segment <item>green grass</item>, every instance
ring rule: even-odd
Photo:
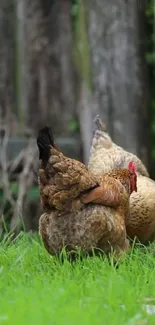
[[[71,264],[65,258],[64,262],[57,258],[50,256],[45,250],[40,240],[36,237],[31,237],[22,233],[17,240],[10,244],[6,241],[3,241],[0,248],[0,324],[39,325],[65,325],[75,325],[79,323],[81,325],[126,325],[135,325],[155,324],[155,313],[154,306],[151,308],[154,310],[149,313],[143,305],[155,303],[154,299],[150,302],[145,302],[144,298],[155,298],[155,246],[152,246],[149,250],[136,248],[130,253],[120,265],[117,269],[105,259],[97,257],[86,258],[81,261],[79,260]]]

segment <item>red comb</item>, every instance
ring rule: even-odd
[[[136,166],[134,162],[132,161],[130,161],[128,165],[128,169],[132,172],[136,172]]]

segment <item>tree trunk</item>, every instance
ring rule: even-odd
[[[145,9],[146,1],[124,0],[113,0],[109,1],[103,0],[87,0],[88,16],[88,33],[90,45],[92,67],[93,85],[94,94],[96,105],[96,110],[104,119],[108,127],[108,129],[115,142],[130,151],[138,155],[148,167],[149,161],[149,153],[148,146],[149,142],[148,89],[147,69],[145,59],[145,46],[146,42],[145,27]]]
[[[44,124],[52,124],[55,131],[61,134],[68,134],[69,121],[74,117],[75,107],[75,77],[72,59],[72,35],[71,12],[71,0],[44,1],[38,0],[27,0],[27,25],[26,29],[27,45],[28,71],[28,98],[29,116],[28,123],[33,129],[37,129]]]
[[[92,94],[92,85],[90,63],[89,46],[87,34],[87,14],[85,4],[82,0],[78,0],[78,11],[76,14],[76,21],[74,31],[74,60],[76,67],[78,75],[78,81],[77,85],[78,89],[77,108],[77,114],[79,119],[81,138],[82,142],[83,156],[83,160],[86,165],[89,160],[92,138],[93,118],[93,114],[94,106]]]
[[[16,123],[15,114],[15,95],[13,86],[14,80],[14,51],[15,47],[14,36],[15,29],[14,25],[15,17],[15,12],[13,2],[8,0],[2,0],[0,4],[0,62],[0,127],[2,128],[6,125],[11,133],[15,127]]]
[[[25,41],[25,20],[26,22],[25,15],[25,4],[26,4],[25,0],[17,0],[16,3],[16,79],[17,81],[16,86],[17,102],[18,120],[20,132],[23,133],[26,119],[27,117],[27,93],[26,74],[27,74],[26,63],[25,48],[26,50]]]
[[[27,124],[29,128],[35,131],[40,125],[40,123],[46,123],[48,116],[49,103],[49,99],[47,94],[48,90],[48,74],[50,73],[50,69],[48,72],[49,62],[49,57],[48,52],[49,44],[48,39],[46,33],[45,23],[42,10],[41,5],[39,0],[25,0],[26,19],[25,32],[26,40],[25,55],[26,72],[25,78],[27,86]]]

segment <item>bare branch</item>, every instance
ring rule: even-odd
[[[2,187],[4,192],[4,196],[6,200],[7,197],[7,199],[11,204],[14,208],[15,202],[15,201],[12,196],[12,192],[11,194],[9,179],[7,169],[8,166],[7,161],[7,151],[9,136],[9,132],[7,127],[5,127],[4,130],[4,136],[2,140],[1,153],[0,157],[1,173],[1,177],[2,183],[0,187]],[[4,207],[1,207],[1,211],[2,209]],[[2,214],[2,211],[1,212]]]
[[[34,179],[34,173],[31,172],[33,165],[34,161],[36,160],[36,156],[37,152],[35,147],[34,144],[34,140],[31,138],[29,142],[28,146],[25,150],[24,161],[24,167],[22,173],[20,174],[19,181],[19,187],[18,196],[14,212],[14,214],[11,221],[10,228],[11,230],[15,229],[17,233],[20,229],[21,223],[22,223],[23,209],[24,201],[26,193],[29,187],[32,186]]]

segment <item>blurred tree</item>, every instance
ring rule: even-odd
[[[92,138],[93,116],[93,108],[94,110],[93,104],[92,89],[91,70],[89,56],[89,46],[87,34],[87,22],[86,9],[83,0],[77,0],[79,1],[74,0],[73,11],[74,25],[73,23],[74,31],[74,60],[78,74],[78,91],[77,108],[77,112],[79,120],[81,137],[83,150],[83,160],[87,165],[89,158]]]
[[[131,151],[139,156],[148,167],[149,164],[149,113],[148,90],[147,65],[145,60],[146,44],[146,26],[145,22],[146,1],[135,1],[113,0],[109,1],[103,0],[87,0],[88,18],[88,33],[90,48],[91,63],[93,90],[95,101],[96,112],[100,113],[107,124],[110,133],[116,143]]]
[[[69,121],[74,118],[75,112],[75,74],[72,57],[72,31],[71,12],[72,4],[70,0],[59,0],[55,1],[41,0],[26,0],[26,17],[27,21],[26,28],[26,54],[27,62],[28,110],[28,125],[35,129],[44,124],[50,124],[54,120],[53,126],[56,132],[67,135],[69,131]]]
[[[2,0],[0,3],[0,61],[0,127],[4,127],[8,122],[10,127],[10,132],[14,128],[16,123],[15,118],[15,102],[14,81],[14,62],[13,64],[14,59],[15,39],[14,35],[15,35],[14,23],[15,13],[13,2],[12,0]]]

